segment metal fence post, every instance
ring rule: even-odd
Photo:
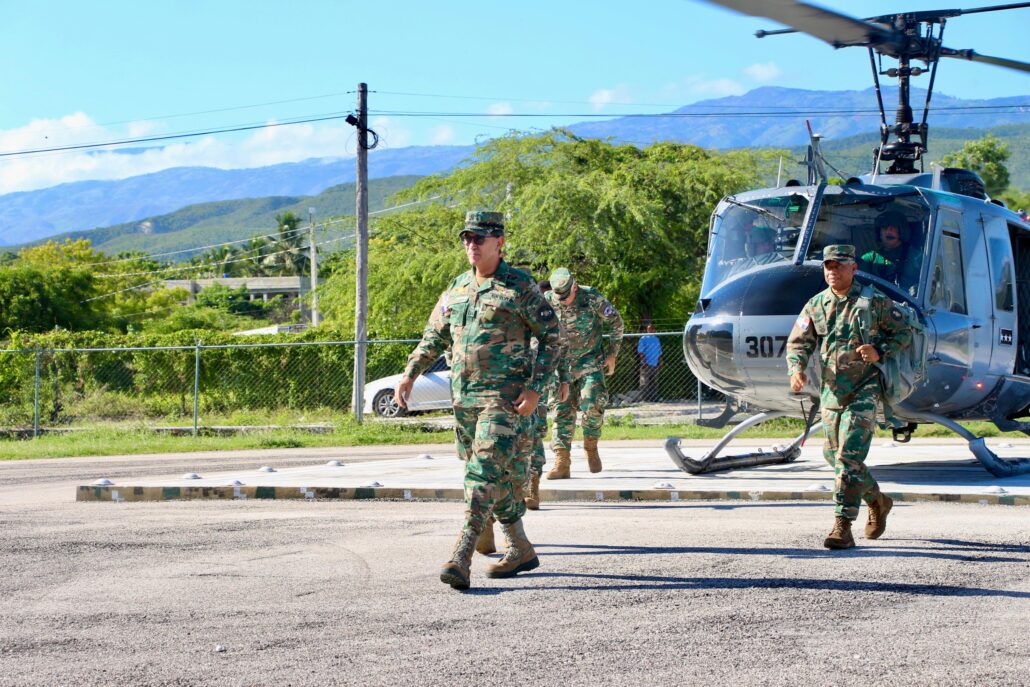
[[[194,398],[193,421],[193,436],[198,436],[199,394],[199,376],[201,348],[201,342],[199,339],[196,341],[195,354]]]
[[[702,415],[702,384],[700,380],[701,379],[697,379],[697,395],[698,419],[701,419]]]
[[[37,438],[39,434],[39,420],[40,410],[39,406],[40,396],[41,358],[41,349],[36,349],[35,356],[35,369],[34,392],[34,414],[33,437]]]

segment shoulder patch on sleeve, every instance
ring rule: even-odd
[[[895,322],[899,322],[903,321],[904,317],[900,309],[895,306],[892,306],[890,312],[891,317]]]
[[[802,332],[807,330],[811,324],[811,319],[803,313],[798,316],[798,317],[794,325],[795,328]]]
[[[613,306],[609,303],[607,303],[604,308],[603,311],[604,316],[609,317],[614,316],[615,310]]]
[[[537,314],[538,318],[542,321],[547,322],[554,319],[555,315],[554,311],[550,306],[546,304],[542,304],[538,309]]]

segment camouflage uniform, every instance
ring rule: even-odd
[[[568,361],[570,385],[568,399],[557,402],[552,449],[570,449],[574,433],[577,410],[582,413],[582,428],[584,437],[600,438],[604,411],[608,398],[605,382],[606,359],[617,354],[623,336],[624,326],[621,316],[608,300],[594,288],[580,285],[572,303],[568,305],[561,303],[562,294],[567,295],[575,282],[567,269],[560,268],[551,275],[552,290],[544,295],[558,315],[561,326],[561,334]],[[607,342],[603,336],[603,325],[608,325],[613,332]]]
[[[536,412],[530,418],[530,430],[526,433],[524,442],[519,449],[519,455],[530,456],[529,472],[542,476],[546,458],[544,445],[547,429],[547,420],[550,404],[556,403],[560,397],[560,383],[572,383],[563,346],[555,372],[549,378],[543,393],[540,397]]]
[[[552,308],[545,302],[533,278],[501,261],[494,275],[477,286],[474,269],[457,277],[439,298],[417,348],[410,354],[405,374],[413,380],[449,347],[451,352],[451,383],[458,454],[466,463],[464,483],[466,514],[464,530],[479,534],[492,511],[502,524],[517,522],[525,512],[522,490],[526,480],[527,461],[517,459],[516,440],[526,433],[529,419],[518,416],[513,403],[525,387],[541,394],[555,366],[560,339],[558,325]],[[533,336],[540,342],[535,357],[530,345]]]
[[[824,458],[835,470],[834,500],[836,504],[835,513],[852,521],[857,518],[861,502],[873,503],[880,493],[878,485],[864,463],[871,444],[880,389],[878,370],[874,365],[864,362],[855,350],[865,343],[872,343],[880,353],[881,359],[896,355],[911,343],[912,331],[904,325],[904,318],[891,299],[874,289],[870,304],[870,332],[863,333],[863,316],[859,301],[863,286],[855,281],[846,296],[838,298],[829,287],[811,298],[797,319],[788,338],[786,358],[789,376],[804,371],[811,355],[817,350],[822,372],[820,402],[825,434]],[[850,249],[850,257],[853,262],[854,252],[853,246],[833,246],[826,249]]]

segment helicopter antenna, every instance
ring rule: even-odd
[[[819,181],[823,183],[827,182],[828,178],[821,149],[821,135],[813,133],[810,122],[806,119],[806,125],[810,139],[809,154],[810,161],[809,166],[809,184],[813,183],[813,172],[818,175]]]
[[[921,162],[927,150],[928,128],[927,119],[937,67],[941,57],[963,59],[1030,72],[1030,63],[979,54],[972,50],[955,50],[941,45],[945,19],[962,15],[1030,7],[1029,1],[969,9],[944,9],[891,14],[859,19],[797,0],[709,0],[714,3],[749,15],[764,17],[786,24],[790,28],[756,32],[758,38],[801,31],[826,42],[835,48],[862,46],[869,48],[874,72],[874,83],[881,115],[881,144],[876,151],[878,172],[880,160],[892,161],[888,174],[906,174],[916,172],[915,161]],[[930,72],[930,80],[922,121],[914,123],[910,101],[910,78]],[[880,74],[898,79],[898,104],[894,124],[887,124],[878,79]],[[898,67],[880,71],[872,60],[872,52],[898,60]],[[926,63],[926,67],[910,66],[913,60]],[[933,24],[941,24],[940,32],[934,37]],[[887,141],[892,133],[895,141]]]

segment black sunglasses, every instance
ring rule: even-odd
[[[465,244],[469,244],[482,245],[488,237],[481,235],[469,233],[464,233],[466,234],[462,234],[461,239]]]

